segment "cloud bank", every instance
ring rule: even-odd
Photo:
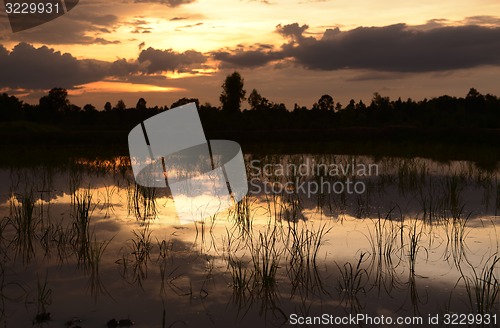
[[[78,59],[71,54],[58,52],[45,46],[37,48],[25,42],[19,43],[10,51],[0,44],[0,88],[40,90],[54,87],[75,88],[82,84],[105,80],[135,81],[157,79],[165,80],[165,72],[195,73],[218,62],[219,68],[264,68],[272,64],[276,70],[291,65],[313,71],[360,70],[369,76],[373,76],[427,72],[448,72],[459,69],[468,69],[487,65],[500,66],[500,27],[479,25],[445,26],[436,19],[428,24],[420,26],[401,24],[379,27],[360,27],[344,32],[337,28],[328,28],[319,36],[308,33],[309,26],[296,23],[277,26],[275,32],[283,38],[284,42],[280,47],[266,44],[240,45],[233,49],[220,49],[207,53],[191,50],[180,52],[170,49],[145,48],[145,42],[139,45],[140,54],[134,58],[123,58],[110,62],[91,59]],[[468,21],[495,24],[495,20],[489,16],[471,17]],[[103,16],[95,18],[102,24],[112,25],[117,21],[115,16]],[[96,39],[88,42],[107,44],[107,39]]]
[[[244,50],[238,49],[231,52],[217,52],[214,57],[224,64],[236,67],[253,67],[267,64],[275,60],[285,58],[302,67],[313,70],[365,69],[390,72],[419,72],[442,71],[477,67],[483,65],[500,65],[500,28],[473,25],[463,26],[440,26],[425,30],[413,28],[404,24],[399,24],[381,27],[360,27],[344,32],[338,28],[325,30],[320,39],[304,35],[309,27],[295,23],[282,26],[278,24],[276,31],[288,41],[275,51],[263,50]]]
[[[27,43],[21,42],[10,51],[0,44],[0,88],[39,90],[60,87],[71,89],[83,84],[104,80],[111,77],[126,81],[130,79],[137,80],[138,76],[150,76],[167,71],[180,72],[194,72],[207,60],[206,56],[199,52],[193,50],[189,50],[182,53],[171,50],[160,50],[150,47],[142,51],[136,60],[118,59],[113,62],[109,62],[92,59],[79,59],[68,53],[62,53],[44,46],[37,48]]]
[[[45,89],[55,87],[73,88],[74,86],[100,80],[104,78],[108,63],[96,60],[79,60],[67,53],[62,54],[61,52],[43,46],[38,49],[26,43],[18,43],[10,53],[4,46],[0,45],[0,81],[0,87],[31,89]]]

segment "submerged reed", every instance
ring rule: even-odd
[[[365,253],[361,253],[358,261],[355,267],[349,262],[345,263],[341,268],[338,264],[336,264],[340,272],[340,278],[338,282],[338,290],[340,294],[356,295],[359,291],[360,292],[366,293],[365,286],[368,281],[368,274],[366,270],[361,267]]]
[[[454,215],[450,218],[447,218],[444,225],[446,237],[445,256],[446,261],[451,257],[458,268],[463,259],[466,259],[466,248],[467,250],[466,239],[470,230],[466,229],[471,216],[471,212],[466,216],[462,214],[463,210],[463,206],[459,212]]]
[[[247,268],[242,259],[236,259],[230,258],[228,262],[230,268],[230,272],[232,280],[231,284],[235,292],[239,293],[243,293],[248,290],[249,292],[250,288],[251,282],[254,276],[254,272],[252,272]]]
[[[98,294],[106,294],[109,296],[111,296],[100,280],[100,274],[99,269],[102,257],[106,249],[113,239],[99,242],[95,239],[90,243],[89,252],[88,264],[87,271],[89,274],[89,286],[91,294],[97,302]]]
[[[377,219],[373,220],[373,228],[370,227],[367,237],[370,245],[368,266],[367,270],[373,281],[373,288],[377,288],[380,291],[382,287],[389,295],[396,286],[400,284],[399,277],[396,270],[403,258],[403,254],[405,241],[404,231],[405,227],[405,220],[402,214],[396,221],[392,217],[393,210],[390,210],[383,219],[379,214]]]
[[[118,190],[117,186],[111,186],[105,185],[104,187],[105,191],[101,193],[104,199],[104,200],[100,209],[105,211],[104,217],[107,218],[111,216],[109,215],[115,211],[112,201],[113,196],[118,192]]]
[[[494,255],[487,260],[479,275],[475,268],[472,268],[473,274],[471,277],[463,276],[465,287],[468,295],[471,308],[475,313],[483,314],[494,313],[495,306],[500,292],[500,277],[495,276],[495,270],[500,262],[500,258],[498,255]]]
[[[10,216],[7,222],[13,227],[15,232],[13,242],[16,248],[16,254],[19,254],[25,262],[29,262],[34,255],[35,251],[34,245],[34,241],[37,237],[37,230],[40,224],[40,221],[34,214],[35,205],[36,201],[31,191],[22,195],[18,195],[15,200],[11,197],[10,208]]]
[[[251,210],[251,206],[250,201],[248,196],[244,196],[240,201],[236,203],[234,212],[233,216],[235,224],[239,229],[241,234],[245,234],[247,235],[251,234],[252,230],[252,222],[253,220]]]
[[[132,232],[134,236],[130,241],[129,247],[133,256],[132,265],[132,281],[138,283],[142,288],[142,280],[147,278],[148,272],[148,263],[150,259],[150,254],[153,247],[151,236],[152,232],[148,223],[147,223],[139,230],[133,230]],[[128,259],[124,259],[124,265],[129,262]]]
[[[47,273],[44,280],[43,283],[37,273],[37,317],[41,315],[47,314],[50,315],[50,313],[47,313],[47,306],[49,306],[52,302],[52,289],[48,288],[47,281]]]
[[[268,226],[264,232],[259,232],[259,236],[257,240],[251,240],[251,255],[255,273],[256,282],[260,284],[265,289],[272,289],[276,282],[276,274],[279,266],[281,255],[283,251],[279,249],[278,240],[278,231],[276,226]]]
[[[415,269],[418,252],[422,249],[426,252],[426,256],[428,257],[428,250],[424,246],[420,245],[420,242],[424,233],[423,228],[423,223],[416,220],[413,220],[409,226],[408,224],[408,230],[407,235],[408,239],[407,250],[406,248],[407,253],[406,254],[408,258],[409,264],[410,273],[411,275],[415,273]]]
[[[133,182],[129,185],[128,192],[128,210],[129,214],[132,214],[139,220],[155,219],[158,212],[157,207],[158,188],[147,187],[141,186]]]
[[[72,240],[78,260],[79,265],[81,265],[85,268],[89,267],[91,256],[91,243],[90,220],[95,206],[92,201],[93,197],[89,188],[82,191],[77,191],[73,198],[75,202],[73,215],[74,219],[73,224],[73,240]]]
[[[317,267],[317,258],[325,237],[332,228],[327,228],[327,223],[320,224],[317,229],[311,228],[311,230],[304,221],[304,224],[290,223],[288,226],[288,232],[283,232],[283,235],[290,235],[283,239],[287,257],[287,271],[292,283],[292,295],[298,287],[303,287],[307,293],[316,289],[323,290],[323,285],[320,273]]]

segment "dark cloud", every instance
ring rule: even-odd
[[[432,20],[428,20],[425,24],[420,25],[412,26],[413,29],[422,31],[434,29],[443,27],[447,25],[451,25],[450,21],[446,19],[430,19]]]
[[[116,43],[116,41],[110,41],[99,35],[102,33],[107,33],[111,32],[109,29],[101,27],[98,25],[93,25],[88,22],[70,19],[69,19],[64,16],[59,18],[57,23],[51,23],[43,24],[42,26],[16,33],[11,36],[12,40],[30,43],[57,44],[87,44],[98,43],[103,44]]]
[[[361,27],[345,32],[335,29],[326,31],[321,39],[307,38],[298,33],[305,30],[305,25],[299,28],[297,23],[278,28],[278,32],[284,35],[292,36],[296,43],[292,42],[283,46],[282,50],[285,56],[293,58],[296,63],[309,69],[326,70],[334,70],[346,68],[356,68],[398,72],[413,72],[436,71],[476,67],[482,65],[500,65],[500,28],[491,28],[475,26],[440,27],[424,31],[412,29],[404,24],[399,24],[382,27]]]
[[[238,51],[231,53],[224,51],[215,52],[213,55],[214,59],[219,60],[224,63],[224,67],[247,67],[251,68],[254,67],[263,66],[271,62],[276,60],[283,59],[283,52],[252,50],[250,51]]]
[[[71,18],[73,20],[82,21],[94,26],[96,25],[101,26],[113,26],[118,23],[118,16],[110,14],[104,15],[100,15],[93,13],[87,13],[79,11],[78,14],[72,15]]]
[[[390,72],[428,72],[470,68],[485,65],[500,65],[500,28],[474,25],[458,26],[441,26],[439,20],[433,20],[424,26],[412,27],[402,24],[398,24],[382,27],[361,27],[343,32],[338,27],[325,30],[321,37],[306,36],[308,25],[291,24],[277,26],[275,31],[288,40],[280,49],[270,49],[257,45],[253,47],[241,47],[233,51],[223,50],[213,53],[214,59],[221,61],[223,66],[254,67],[263,66],[273,61],[285,59],[307,69],[318,70],[363,69]],[[492,22],[492,18],[476,18],[475,21]]]
[[[170,7],[176,7],[194,2],[196,0],[135,0],[136,3],[155,3],[169,6]]]
[[[67,88],[69,89],[81,84],[100,80],[105,77],[109,65],[108,63],[95,60],[79,60],[67,53],[61,53],[45,46],[37,48],[25,43],[20,43],[10,52],[0,45],[0,83],[0,87],[32,89],[47,89],[55,86]]]
[[[124,57],[123,59],[119,59],[112,63],[110,67],[109,72],[108,74],[115,77],[126,77],[134,73],[141,71],[140,64],[135,61],[127,61]]]
[[[300,27],[298,23],[292,23],[294,24],[290,24],[282,26],[281,24],[276,27],[276,32],[277,32],[283,36],[286,37],[290,38],[294,41],[300,41],[304,39],[303,34],[309,27],[309,26],[305,24],[301,26]]]
[[[198,66],[206,62],[207,58],[201,53],[193,50],[189,50],[182,53],[176,52],[171,49],[165,50],[160,50],[149,47],[141,52],[138,58],[139,63],[147,64],[146,72],[150,74],[168,71],[188,72],[192,71],[193,67]]]
[[[406,73],[392,72],[388,72],[370,71],[372,70],[365,72],[361,72],[361,74],[357,74],[351,77],[345,78],[346,81],[351,81],[355,82],[362,81],[372,81],[393,80],[400,79],[408,75]]]
[[[259,43],[255,45],[260,49],[263,49],[270,50],[274,48],[273,45],[267,44],[262,44]]]
[[[135,34],[142,33],[151,33],[152,28],[148,27],[149,23],[145,20],[141,19],[135,19],[134,21],[126,23],[127,25],[131,25],[133,28],[132,33],[137,33]]]
[[[111,41],[101,38],[95,38],[93,42],[95,44],[100,44],[104,45],[113,44],[120,44],[121,42],[117,40]]]
[[[124,81],[131,83],[140,84],[146,84],[160,86],[171,86],[171,81],[164,76],[162,75],[129,75]]]
[[[499,27],[500,25],[500,18],[498,17],[493,16],[489,16],[483,15],[485,16],[475,16],[467,17],[464,21],[465,24],[470,25],[479,25],[494,26]]]
[[[191,14],[184,16],[176,16],[172,18],[168,19],[171,21],[175,21],[190,20],[192,21],[204,19],[206,18],[204,15],[200,14],[195,14],[191,13]]]
[[[159,50],[150,47],[142,51],[137,59],[119,59],[112,62],[101,61],[92,59],[78,59],[68,53],[62,53],[44,46],[38,48],[26,43],[19,43],[10,51],[0,44],[0,88],[38,90],[49,89],[53,87],[62,87],[68,89],[73,89],[82,84],[105,80],[112,77],[112,80],[128,81],[149,80],[165,80],[165,76],[160,74],[166,71],[189,72],[195,72],[200,69],[209,68],[204,64],[207,59],[204,54],[193,50],[189,50],[182,53],[171,50]]]

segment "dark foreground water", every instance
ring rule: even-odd
[[[245,156],[250,192],[243,201],[215,216],[181,224],[177,217],[174,202],[166,190],[139,187],[135,184],[127,158],[120,157],[104,160],[77,159],[56,166],[16,167],[0,169],[0,325],[4,327],[102,327],[132,324],[137,327],[265,327],[328,325],[338,327],[435,327],[442,326],[499,327],[500,172],[498,168],[481,169],[471,162],[436,162],[424,159],[380,158],[326,154]]]

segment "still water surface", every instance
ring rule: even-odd
[[[131,321],[138,327],[278,327],[292,324],[290,316],[356,315],[423,318],[450,313],[498,315],[499,310],[500,170],[484,170],[469,162],[436,162],[428,159],[374,158],[358,156],[301,154],[297,155],[245,156],[250,192],[242,202],[216,216],[181,225],[177,217],[174,204],[167,190],[143,188],[135,185],[128,160],[121,157],[105,160],[76,159],[58,167],[0,168],[0,233],[0,327],[77,327],[104,327],[114,317],[124,326]],[[469,326],[497,327],[498,323],[480,324],[476,321]],[[324,165],[312,170],[311,163]]]

